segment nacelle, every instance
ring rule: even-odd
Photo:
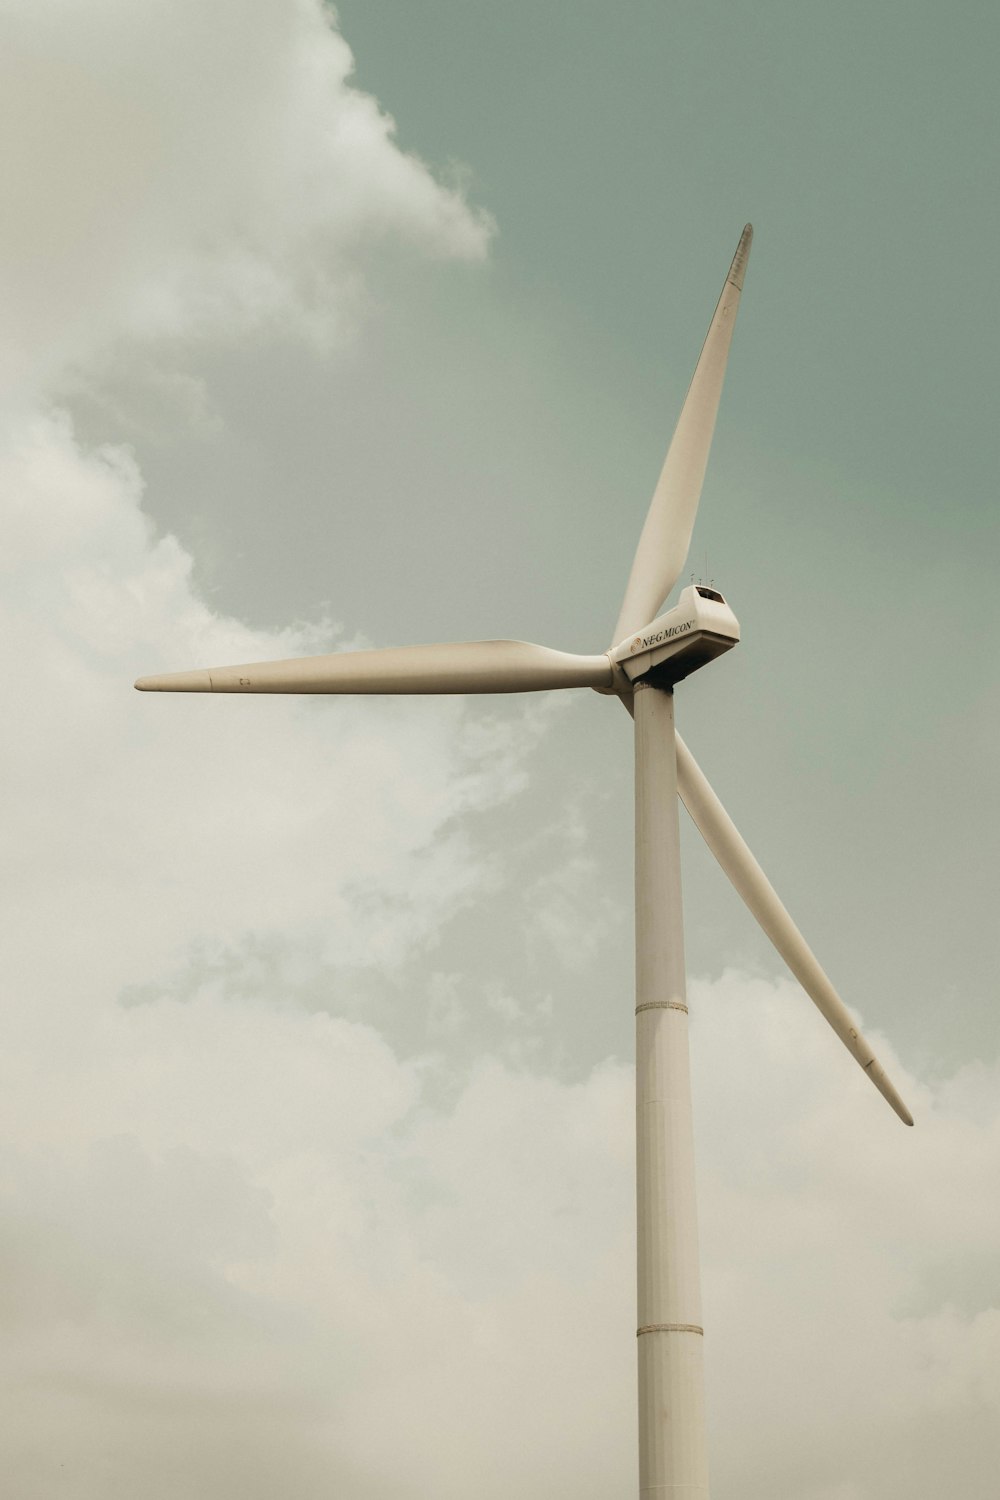
[[[647,680],[659,687],[669,687],[737,644],[740,638],[740,628],[735,616],[721,594],[713,588],[701,584],[685,587],[676,606],[634,635],[614,647],[609,654],[612,662],[623,670],[630,681]]]

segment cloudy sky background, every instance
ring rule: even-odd
[[[7,0],[0,8],[2,661],[3,937],[3,1466],[18,1500],[317,1497],[601,1496],[634,1490],[630,722],[596,694],[431,703],[142,698],[129,685],[140,672],[361,644],[510,635],[586,652],[606,647],[650,491],[742,223],[757,235],[691,561],[732,599],[744,643],[677,695],[683,733],[914,1109],[916,1130],[903,1130],[798,993],[695,838],[684,852],[714,1491],[719,1500],[992,1500],[1000,1451],[996,986],[997,470],[995,10],[981,5],[621,4],[368,3],[303,0]]]

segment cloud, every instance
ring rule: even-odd
[[[5,1147],[6,1212],[4,1377],[13,1413],[5,1468],[26,1496],[54,1485],[52,1433],[73,1467],[73,1495],[186,1492],[267,1496],[284,1475],[300,1495],[443,1495],[528,1493],[600,1495],[633,1479],[632,1069],[608,1062],[574,1085],[486,1058],[467,1071],[452,1103],[433,1103],[420,1060],[396,1055],[370,1027],[206,988],[190,998],[91,1012],[91,1038],[54,1066],[51,1093],[26,1069],[5,1084],[18,1126]],[[999,1316],[993,1304],[965,1314],[937,1296],[914,1305],[914,1288],[945,1251],[960,1282],[963,1257],[980,1253],[989,1236],[980,1205],[989,1190],[1000,1118],[972,1120],[958,1107],[953,1083],[919,1096],[922,1193],[892,1179],[913,1142],[874,1095],[870,1112],[793,988],[730,976],[694,995],[706,1304],[716,1492],[794,1500],[902,1500],[950,1472],[964,1494],[985,1499],[993,1479],[988,1433],[996,1425]],[[809,1081],[777,1110],[772,1102],[796,1059]],[[735,1115],[729,1081],[746,1073],[758,1102]],[[950,1182],[959,1143],[962,1181]]]
[[[749,1497],[856,1494],[859,1500],[938,1494],[952,1483],[966,1496],[988,1496],[996,1461],[995,1426],[1000,1400],[1000,1315],[995,1286],[980,1270],[994,1256],[996,1221],[989,1181],[1000,1145],[1000,1066],[965,1068],[934,1086],[916,1084],[881,1038],[876,1047],[914,1110],[917,1128],[905,1131],[791,982],[753,981],[733,972],[713,984],[694,985],[697,1135],[704,1171],[702,1221],[709,1364],[723,1490]],[[982,1072],[989,1072],[991,1105],[983,1110]]]
[[[491,875],[460,817],[516,793],[533,736],[530,706],[518,731],[460,704],[142,698],[129,688],[137,671],[187,661],[277,656],[336,644],[329,625],[262,633],[212,613],[191,588],[191,560],[173,538],[157,536],[141,510],[142,478],[127,451],[80,448],[65,415],[8,420],[0,456],[0,526],[8,540],[0,608],[0,665],[12,707],[0,736],[2,813],[11,865],[2,916],[5,985],[3,1079],[9,1124],[3,1160],[7,1361],[1,1374],[16,1414],[6,1458],[25,1496],[68,1482],[55,1456],[66,1455],[74,1494],[234,1484],[245,1494],[272,1493],[281,1475],[300,1473],[301,1494],[326,1486],[331,1467],[377,1490],[363,1438],[402,1328],[408,1329],[416,1380],[432,1352],[445,1391],[456,1340],[507,1344],[501,1313],[468,1301],[405,1232],[419,1135],[426,1061],[396,1055],[374,1028],[340,1016],[352,973],[402,968]],[[474,1424],[482,1442],[498,1441],[488,1405]],[[246,1456],[233,1469],[218,1442],[221,1433]],[[485,1078],[480,1111],[505,1091]],[[427,1476],[437,1448],[423,1424]],[[550,1085],[532,1107],[544,1127]],[[530,1117],[516,1107],[505,1135]],[[575,1096],[582,1129],[591,1110]]]
[[[401,244],[432,255],[479,259],[485,252],[491,223],[396,144],[392,119],[350,80],[354,61],[329,8],[314,0],[100,0],[87,6],[26,1],[6,6],[0,66],[0,128],[8,145],[0,160],[0,187],[7,227],[0,252],[0,300],[6,332],[2,387],[51,377],[67,364],[91,357],[119,338],[228,332],[279,319],[328,338],[351,323],[364,296],[365,267],[380,246]]]
[[[112,957],[102,959],[100,985],[137,983],[198,946],[206,960],[244,954],[249,964],[274,941],[308,954],[313,965],[394,967],[466,901],[484,874],[457,816],[507,796],[521,783],[520,758],[533,741],[528,708],[524,740],[452,699],[437,703],[334,700],[142,698],[129,689],[135,675],[177,663],[250,660],[332,648],[337,634],[329,624],[264,633],[212,614],[191,589],[191,560],[171,537],[156,537],[140,508],[142,481],[128,454],[112,448],[81,453],[64,416],[37,417],[0,451],[5,556],[0,656],[15,715],[8,720],[4,756],[8,846],[20,863],[7,908],[9,973],[37,979],[40,966],[58,985],[79,984],[113,931]],[[57,942],[51,942],[54,904],[64,912]]]

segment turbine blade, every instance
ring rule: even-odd
[[[373,694],[445,694],[522,692],[575,687],[610,687],[613,670],[608,656],[578,656],[523,642],[504,640],[439,644],[344,653],[197,670],[138,678],[134,686],[141,691],[260,693]]]
[[[914,1124],[911,1115],[849,1013],[680,736],[677,740],[678,790],[688,812],[730,880],[796,978],[849,1051],[905,1124]]]
[[[683,570],[689,547],[712,440],[730,345],[752,239],[752,225],[745,226],[718,303],[657,484],[638,545],[612,644],[618,644],[653,619]]]

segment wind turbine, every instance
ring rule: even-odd
[[[423,645],[230,666],[139,678],[139,690],[234,693],[411,694],[504,693],[587,687],[619,698],[635,719],[637,1252],[639,1457],[640,1495],[708,1500],[701,1319],[680,880],[678,794],[723,869],[800,984],[902,1121],[912,1126],[911,1115],[674,727],[674,684],[739,642],[739,623],[721,594],[704,584],[685,587],[674,609],[654,618],[684,569],[710,447],[753,234],[746,225],[726,279],[643,527],[611,648],[598,655],[575,655],[511,640]]]

